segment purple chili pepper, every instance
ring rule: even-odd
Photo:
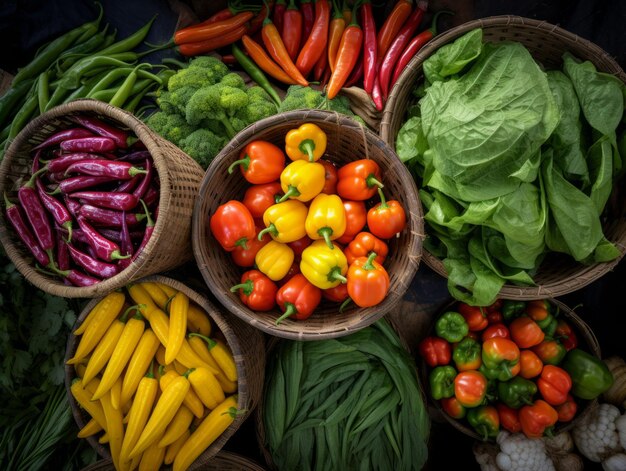
[[[137,206],[138,200],[132,193],[122,193],[99,191],[84,191],[72,193],[70,197],[80,199],[82,204],[90,203],[104,208],[113,209],[121,211],[125,210],[127,211],[131,210]]]
[[[91,286],[95,284],[100,282],[101,280],[90,276],[76,269],[72,269],[65,271],[59,271],[59,274],[63,276],[68,280],[75,286],[82,287],[87,286]]]
[[[142,181],[137,188],[133,191],[133,195],[134,195],[139,199],[143,198],[148,190],[153,177],[153,167],[151,163],[150,159],[145,159],[145,167],[146,173]]]
[[[150,151],[145,150],[141,150],[126,154],[116,157],[116,160],[120,160],[128,162],[136,163],[146,161],[144,160],[151,157]]]
[[[120,245],[121,249],[123,255],[133,256],[133,246],[128,226],[126,219],[126,214],[127,213],[123,212],[122,223],[120,234],[121,241]],[[132,262],[132,258],[126,258],[128,259],[118,260],[118,267],[122,270],[129,266]]]
[[[123,181],[120,185],[113,190],[114,192],[128,193],[132,192],[138,184],[141,177],[140,175],[135,175],[132,179]]]
[[[34,147],[33,150],[37,150],[42,149],[49,147],[53,145],[59,144],[63,141],[70,139],[84,138],[88,137],[92,137],[95,135],[88,130],[83,128],[72,128],[63,130],[56,133],[46,139],[41,143]]]
[[[118,273],[118,267],[114,264],[103,262],[94,258],[89,255],[84,253],[73,247],[68,245],[69,252],[74,262],[82,268],[88,273],[95,275],[101,278],[110,278]]]
[[[147,206],[143,200],[140,200],[141,204],[143,205],[147,220],[143,238],[142,239],[139,246],[136,251],[132,258],[133,262],[148,243],[154,231],[155,223],[151,216]]]
[[[76,153],[66,154],[62,154],[58,157],[49,161],[47,165],[48,171],[50,173],[55,173],[64,172],[71,164],[82,161],[88,159],[96,159],[100,156],[97,154],[82,152],[78,152]]]
[[[31,174],[33,174],[40,170],[40,160],[41,152],[39,149],[35,154],[31,167]]]
[[[36,237],[42,249],[47,252],[50,260],[52,260],[52,250],[55,244],[51,226],[46,212],[42,204],[34,185],[34,182],[40,174],[44,172],[45,168],[32,175],[29,181],[18,189],[18,198]]]
[[[64,233],[60,227],[57,227],[56,236],[57,258],[57,265],[60,270],[67,270],[70,268],[69,253],[68,245],[63,237]]]
[[[127,258],[127,256],[122,256],[118,245],[103,236],[91,226],[84,217],[80,216],[77,219],[79,225],[81,229],[85,234],[89,241],[89,245],[93,248],[98,258],[102,260],[110,262],[119,259]]]
[[[111,240],[116,242],[121,243],[122,239],[119,231],[112,229],[102,227],[104,228],[98,228],[99,232],[105,237]],[[141,240],[143,237],[144,231],[131,231],[130,234],[131,240]]]
[[[157,189],[153,186],[150,186],[143,199],[147,206],[150,207],[156,202],[158,201],[159,194]]]
[[[72,120],[99,135],[113,140],[117,147],[125,149],[129,144],[129,133],[106,123],[98,118],[86,116],[73,116]]]
[[[91,205],[82,205],[78,213],[93,223],[117,227],[122,226],[124,222],[128,225],[136,225],[147,216],[142,213],[136,214],[123,211],[118,211],[106,209]]]
[[[86,138],[69,139],[61,142],[60,147],[62,151],[69,152],[90,152],[94,153],[111,152],[117,149],[115,142],[111,139],[107,137],[84,137]]]
[[[64,201],[66,206],[70,212],[75,218],[78,217],[81,205],[80,203],[75,200],[74,200],[67,195],[64,195]]]
[[[139,174],[146,174],[147,171],[137,167],[134,167],[131,163],[118,161],[113,161],[102,159],[89,159],[73,163],[66,169],[65,173],[79,173],[84,175],[101,176],[105,176],[117,178],[121,180],[128,180]]]
[[[49,256],[41,247],[24,219],[23,212],[19,206],[10,202],[5,194],[4,196],[6,208],[6,214],[7,218],[11,223],[20,238],[24,244],[30,251],[40,265],[47,266],[50,264],[50,260]]]
[[[71,214],[65,205],[53,197],[47,194],[43,185],[39,179],[35,179],[35,183],[37,188],[37,191],[43,205],[53,217],[58,225],[66,229],[69,233],[68,240],[71,240],[72,224],[72,216]]]
[[[84,176],[69,177],[59,182],[57,189],[51,193],[53,195],[61,193],[67,194],[75,192],[82,189],[89,188],[113,181],[118,179],[112,177],[94,176]]]

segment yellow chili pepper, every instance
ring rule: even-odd
[[[175,458],[184,444],[188,439],[191,433],[188,428],[175,442],[167,446],[166,452],[164,460],[164,464],[168,465],[172,464]]]
[[[115,409],[120,410],[121,406],[120,400],[122,384],[122,378],[120,375],[113,385],[110,390],[111,402],[112,405]]]
[[[183,471],[187,469],[203,451],[211,445],[233,422],[237,414],[237,396],[233,395],[228,397],[211,412],[207,416],[194,431],[184,444],[174,459],[173,467],[173,471]]]
[[[104,433],[103,435],[99,437],[98,442],[98,443],[103,444],[108,444],[109,442],[109,438],[108,433]]]
[[[193,350],[195,351],[202,360],[214,367],[220,372],[214,375],[225,393],[234,393],[237,389],[237,383],[234,381],[230,381],[225,375],[209,351],[208,342],[208,336],[200,335],[191,332],[188,336],[188,341]]]
[[[142,454],[140,463],[137,471],[153,471],[161,469],[165,455],[166,449],[158,446],[157,442],[155,442],[147,448]]]
[[[156,399],[159,383],[150,370],[140,381],[130,410],[128,414],[128,421],[124,438],[120,454],[120,461],[124,463],[130,460],[129,455],[136,444],[147,422]]]
[[[281,203],[273,205],[266,209],[263,215],[263,221],[266,227],[258,233],[258,239],[261,240],[267,232],[276,242],[287,243],[293,242],[302,238],[306,235],[305,226],[305,221],[307,217],[308,209],[305,204],[297,200],[288,200]]]
[[[294,260],[294,252],[288,245],[272,240],[260,249],[255,256],[255,262],[259,270],[272,280],[277,281],[283,278],[287,273],[291,267]]]
[[[310,162],[303,160],[297,160],[286,166],[280,176],[281,187],[284,194],[277,202],[282,202],[288,199],[295,199],[304,202],[308,202],[321,192],[325,183],[325,169],[322,164],[315,162]]]
[[[346,214],[343,202],[339,196],[333,194],[329,195],[320,193],[311,202],[305,223],[306,234],[313,240],[324,239],[331,250],[335,247],[331,241],[340,237],[345,233],[346,227]]]
[[[125,296],[119,292],[114,292],[104,298],[96,307],[98,311],[90,321],[83,334],[73,357],[67,361],[67,365],[82,361],[97,345],[109,327],[118,316],[124,304]]]
[[[85,438],[93,435],[103,430],[102,426],[92,417],[86,425],[81,428],[77,435],[78,438]]]
[[[120,301],[120,292],[113,291],[100,300],[88,314],[81,324],[73,331],[74,335],[82,335],[91,322],[102,315],[102,311],[105,311],[111,309],[111,305],[117,305]],[[121,306],[119,309],[121,310]]]
[[[145,324],[141,316],[138,314],[134,317],[127,320],[124,329],[107,365],[102,375],[101,382],[92,399],[93,400],[100,399],[114,385],[129,361],[145,329]]]
[[[155,355],[158,364],[161,365],[165,366],[166,365],[165,360],[165,347],[161,344],[160,344]]]
[[[106,433],[108,436],[111,455],[115,468],[120,470],[120,454],[124,437],[124,430],[123,419],[121,411],[113,407],[110,394],[106,394],[101,397],[100,401],[106,420]]]
[[[204,414],[204,405],[193,389],[189,388],[183,401],[184,405],[197,417],[201,418]],[[165,392],[169,385],[180,377],[186,377],[183,375],[179,375],[175,370],[168,370],[159,379],[160,388],[162,392]]]
[[[166,293],[157,283],[153,282],[149,282],[141,282],[140,284],[148,293],[152,299],[161,309],[165,310],[168,302],[170,298]]]
[[[81,362],[74,365],[74,369],[76,374],[79,378],[83,378],[86,370],[86,363]],[[93,358],[93,353],[92,356]]]
[[[224,393],[219,383],[213,374],[205,368],[195,368],[197,369],[192,369],[188,376],[192,388],[205,406],[209,409],[213,409],[225,399]]]
[[[158,447],[165,447],[177,441],[191,425],[194,416],[190,409],[183,405],[182,405],[177,412],[177,413],[165,431],[163,437],[158,442]]]
[[[348,270],[347,259],[341,250],[337,248],[330,249],[323,240],[319,240],[314,242],[303,251],[300,265],[300,269],[302,273],[310,283],[321,289],[327,289],[335,287],[341,283],[346,283],[347,280],[345,276]]]
[[[166,364],[173,362],[180,350],[185,339],[187,328],[187,315],[189,304],[189,298],[184,293],[179,291],[172,299],[170,303],[170,317],[168,341],[166,348],[165,358]]]
[[[118,319],[111,325],[98,345],[93,352],[87,363],[83,376],[84,384],[89,384],[104,367],[110,358],[120,338],[126,324]]]
[[[135,393],[142,378],[149,368],[160,345],[159,340],[151,329],[146,329],[143,334],[137,346],[130,359],[123,378],[120,400],[121,405],[127,404]]]
[[[188,309],[188,330],[192,332],[196,332],[206,336],[211,335],[212,330],[212,326],[210,320],[205,312],[198,306],[191,302]]]
[[[139,284],[134,284],[126,287],[129,294],[133,300],[139,307],[142,316],[150,322],[150,314],[155,310],[160,309],[157,305],[153,300],[150,295],[145,289],[144,287]]]
[[[136,444],[129,455],[130,459],[144,452],[149,446],[160,438],[182,404],[190,388],[190,382],[183,376],[178,376],[163,390],[161,396],[155,406]]]
[[[178,291],[174,288],[164,283],[159,282],[155,282],[156,285],[163,290],[168,297],[169,298],[173,297],[176,293]]]
[[[327,142],[327,136],[318,126],[312,123],[305,123],[298,128],[290,130],[286,135],[285,140],[286,145],[285,150],[290,159],[294,161],[299,160],[306,160],[312,162],[319,160],[326,150]]]
[[[232,381],[236,382],[238,378],[237,369],[235,361],[231,351],[221,340],[209,338],[207,340],[209,351],[228,379]]]

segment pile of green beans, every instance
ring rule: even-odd
[[[262,413],[267,448],[278,470],[324,470],[328,469],[377,470],[420,470],[425,463],[428,455],[429,419],[416,375],[415,363],[385,319],[357,332],[341,338],[307,342],[281,340],[272,351],[268,361]]]
[[[116,40],[117,31],[109,31],[109,24],[101,28],[103,13],[102,5],[98,4],[100,11],[97,19],[85,23],[65,33],[41,48],[30,63],[18,71],[14,77],[10,87],[0,99],[0,161],[7,146],[30,120],[55,106],[80,98],[91,98],[101,100],[134,113],[143,99],[163,85],[174,72],[164,65],[155,65],[145,62],[139,63],[141,58],[159,48],[136,53],[135,49],[143,43],[156,17],[152,18],[142,27],[126,38]],[[160,72],[154,73],[148,69],[160,68]]]

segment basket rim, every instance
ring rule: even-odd
[[[295,340],[317,340],[344,336],[374,322],[396,307],[400,302],[416,273],[421,259],[423,234],[422,210],[415,183],[403,164],[398,166],[399,172],[406,172],[407,182],[412,187],[408,190],[415,195],[415,205],[410,211],[406,207],[407,225],[411,235],[411,244],[416,250],[408,255],[409,262],[406,266],[406,280],[399,284],[402,294],[390,292],[383,302],[371,308],[359,308],[364,313],[358,326],[336,328],[331,325],[314,333],[288,330],[282,327],[288,323],[278,325],[261,322],[255,312],[243,305],[238,297],[234,303],[232,293],[219,289],[212,289],[212,293],[222,305],[235,315],[254,327],[270,335]],[[198,236],[204,232],[209,216],[203,213],[204,195],[208,193],[213,175],[223,166],[227,158],[250,142],[258,138],[258,130],[265,130],[277,125],[293,121],[304,120],[308,122],[329,122],[337,124],[343,130],[348,129],[360,132],[367,141],[367,147],[375,146],[382,149],[400,162],[395,153],[379,136],[351,118],[332,111],[320,110],[295,110],[277,114],[259,121],[243,130],[221,150],[208,167],[199,189],[199,197],[195,200],[192,223],[192,240],[194,257],[206,283],[210,288],[214,288],[206,272],[213,268],[207,266],[203,254],[203,237]],[[295,321],[301,323],[307,321]]]

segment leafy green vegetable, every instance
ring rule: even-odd
[[[462,71],[466,66],[474,61],[481,54],[483,45],[481,29],[475,29],[465,35],[459,40],[443,46],[426,61],[423,66],[425,77],[427,82],[431,83],[445,79]]]

